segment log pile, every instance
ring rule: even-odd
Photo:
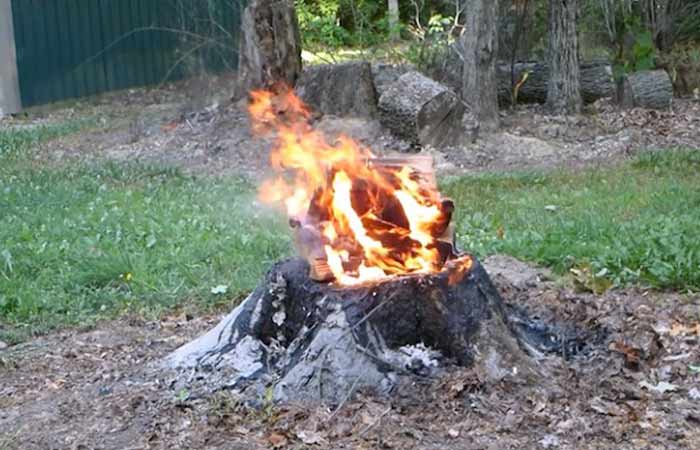
[[[611,64],[605,61],[591,61],[582,63],[580,68],[581,90],[584,102],[591,103],[599,99],[615,96],[615,87]],[[516,84],[527,71],[528,77],[519,90],[518,103],[545,103],[547,94],[547,86],[549,79],[549,69],[546,64],[537,62],[517,62],[513,68],[513,72]],[[460,93],[462,88],[462,61],[456,51],[451,51],[433,67],[429,71],[432,77],[452,88],[455,92]],[[510,64],[497,64],[497,71],[499,104],[504,105],[510,105],[512,96],[512,77]]]
[[[591,103],[602,98],[614,97],[615,87],[611,64],[591,61],[591,63],[582,63],[580,67],[580,74],[581,92],[584,102]],[[526,80],[519,89],[518,101],[524,103],[545,103],[547,95],[547,86],[549,79],[549,69],[546,64],[534,62],[515,63],[514,67],[515,81],[521,80],[526,72],[528,74]],[[510,104],[512,92],[511,85],[511,65],[500,64],[497,68],[499,83],[499,103],[504,104]]]

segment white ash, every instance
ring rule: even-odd
[[[441,366],[441,361],[443,357],[442,353],[427,346],[422,342],[418,344],[402,346],[386,355],[387,360],[394,365],[407,371],[421,375],[428,376],[434,374]]]

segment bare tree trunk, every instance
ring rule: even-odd
[[[578,9],[578,0],[550,0],[549,23],[549,43],[548,56],[550,71],[547,96],[547,105],[554,114],[575,114],[580,113],[582,106],[582,99],[580,89],[580,80],[578,48],[578,39],[576,25]]]
[[[242,18],[239,57],[238,84],[237,96],[241,97],[251,90],[270,86],[278,82],[283,82],[293,87],[302,70],[300,33],[293,2],[289,0],[253,0],[248,3]]]
[[[481,130],[495,130],[498,126],[498,112],[496,64],[498,40],[496,33],[498,6],[498,0],[467,0],[465,31],[461,39],[461,47],[460,52],[463,60],[462,81],[462,97],[472,110]]]
[[[391,34],[391,38],[395,40],[399,38],[399,33],[398,29],[399,21],[399,7],[398,0],[388,0],[388,16]]]

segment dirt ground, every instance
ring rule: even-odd
[[[94,119],[99,124],[90,131],[67,137],[43,146],[38,157],[56,163],[107,158],[118,161],[143,161],[180,167],[189,172],[213,175],[237,174],[258,181],[267,171],[270,144],[251,135],[244,102],[232,103],[230,94],[233,81],[228,77],[210,77],[205,79],[195,79],[154,89],[136,89],[30,110],[26,118],[0,119],[0,126],[29,126],[86,117]],[[472,172],[595,166],[618,162],[647,149],[700,148],[700,101],[691,98],[675,99],[669,112],[634,109],[621,111],[608,98],[587,106],[585,113],[576,117],[548,116],[540,105],[522,105],[502,112],[500,133],[474,136],[467,132],[462,145],[453,148],[423,149],[433,157],[441,174],[459,174]],[[340,118],[328,116],[316,121],[315,126],[333,137],[343,133],[355,138],[380,155],[411,151],[409,144],[393,136],[376,121],[357,118]]]
[[[258,448],[535,449],[698,449],[700,444],[700,296],[635,288],[610,291],[603,295],[581,293],[535,269],[506,257],[488,259],[486,266],[507,302],[521,307],[546,322],[563,321],[606,337],[572,358],[550,356],[538,362],[543,375],[535,385],[515,378],[489,384],[467,369],[457,369],[441,379],[417,382],[388,400],[361,392],[342,405],[311,406],[293,405],[252,408],[228,391],[211,398],[193,398],[169,388],[169,378],[155,366],[163,356],[216,324],[220,316],[193,317],[177,312],[154,323],[135,317],[102,323],[91,329],[64,331],[0,350],[0,450],[254,449]],[[121,161],[143,161],[172,164],[202,175],[240,174],[257,180],[267,169],[267,144],[251,137],[243,107],[228,100],[229,79],[184,82],[156,90],[134,90],[28,112],[27,118],[2,119],[0,126],[27,126],[93,116],[99,127],[43,146],[37,157],[59,164],[105,158]],[[587,114],[577,118],[547,117],[538,106],[523,106],[503,114],[503,132],[466,141],[459,149],[430,149],[441,173],[455,173],[610,164],[648,148],[698,147],[700,142],[700,102],[687,99],[675,101],[672,111],[618,111],[608,101],[589,106]],[[347,132],[382,154],[409,148],[372,121],[326,117],[316,124],[331,134]]]
[[[695,449],[700,439],[700,296],[627,289],[613,291],[601,296],[575,292],[541,272],[508,257],[487,258],[485,264],[505,299],[547,322],[554,318],[606,336],[602,342],[592,343],[584,352],[568,360],[555,354],[539,361],[542,377],[533,385],[514,377],[495,383],[484,382],[471,370],[457,369],[446,376],[431,381],[419,380],[387,399],[360,392],[345,404],[317,406],[292,405],[251,408],[230,392],[220,392],[212,398],[188,398],[188,393],[170,390],[168,376],[158,371],[156,364],[164,355],[216,324],[218,316],[193,317],[176,313],[155,323],[133,318],[99,324],[95,329],[64,331],[0,351],[0,448],[9,450],[110,449],[256,449],[271,448],[368,449],[372,448],[463,449]]]

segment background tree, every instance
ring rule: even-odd
[[[558,114],[575,114],[580,113],[582,106],[582,99],[580,89],[580,75],[577,27],[578,0],[550,0],[549,21],[549,30],[548,61],[550,69],[550,78],[548,84],[547,105],[552,112]]]
[[[388,17],[390,33],[392,39],[397,39],[400,37],[399,32],[399,23],[400,19],[399,14],[399,0],[388,0]]]
[[[466,10],[466,17],[465,30],[461,37],[459,49],[463,61],[462,80],[462,95],[463,99],[471,109],[481,130],[492,130],[498,128],[498,111],[496,65],[498,46],[497,32],[498,0],[465,0]]]

